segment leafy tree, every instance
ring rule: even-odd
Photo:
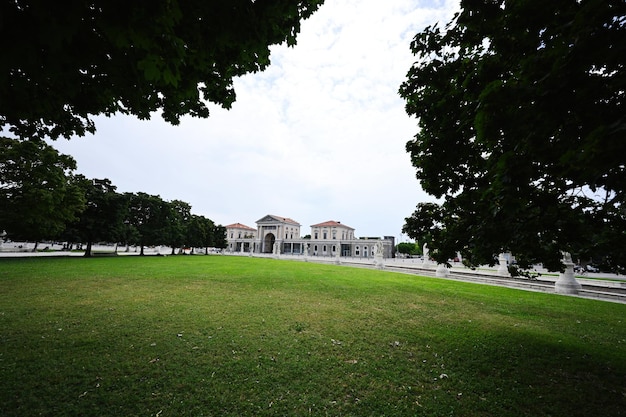
[[[214,238],[214,232],[215,224],[209,219],[203,216],[196,215],[192,215],[188,224],[187,231],[186,244],[193,249],[195,247],[205,247],[205,254],[208,253],[208,247],[213,246]]]
[[[407,221],[404,231],[413,238],[429,232],[433,238],[433,258],[443,263],[457,251],[474,264],[494,263],[499,252],[512,251],[523,266],[540,261],[553,270],[561,269],[561,251],[568,251],[578,257],[600,256],[615,270],[624,272],[626,265],[626,196],[626,70],[626,4],[623,0],[491,1],[461,2],[462,10],[443,30],[436,25],[427,28],[416,36],[410,46],[417,58],[400,89],[408,113],[419,119],[419,133],[406,145],[423,189],[441,200],[441,205],[421,204]]]
[[[124,225],[123,221],[128,209],[126,204],[127,200],[120,194],[116,193],[116,187],[107,179],[88,179],[81,175],[77,177],[77,182],[83,190],[86,202],[85,210],[80,215],[78,221],[70,226],[76,241],[86,243],[85,256],[88,257],[92,255],[91,250],[94,241],[118,242],[124,235]]]
[[[251,72],[261,71],[270,64],[270,45],[284,43],[294,46],[301,21],[317,10],[324,0],[161,0],[130,2],[97,0],[86,2],[65,2],[62,7],[52,7],[48,0],[14,0],[0,3],[0,48],[0,128],[9,127],[14,134],[23,138],[81,135],[95,131],[92,115],[132,114],[142,119],[150,118],[151,113],[161,109],[163,119],[176,125],[182,115],[208,117],[209,111],[206,103],[210,101],[229,109],[235,98],[233,78]]]
[[[128,206],[130,199],[131,193],[123,193],[124,201],[126,202],[128,209],[123,222],[124,223],[120,240],[126,247],[125,253],[130,251],[130,245],[140,241],[140,236],[138,231],[136,227],[131,223],[130,218],[130,209]]]
[[[185,239],[187,232],[188,224],[191,218],[191,207],[188,203],[178,200],[174,200],[169,203],[171,212],[170,213],[169,226],[168,241],[167,241],[172,250],[171,254],[174,255],[176,248],[179,248],[185,244]]]
[[[138,193],[127,193],[128,207],[128,215],[126,222],[133,228],[129,229],[131,242],[140,246],[140,255],[144,255],[144,246],[159,245],[166,242],[168,233],[170,229],[171,211],[170,205],[158,196],[140,192]]]
[[[59,154],[54,148],[39,140],[20,141],[0,136],[0,229],[6,231],[9,238],[27,240],[36,242],[57,237],[65,228],[68,223],[75,220],[77,215],[84,209],[85,202],[82,190],[72,181],[71,175],[76,166],[75,161],[68,155]]]
[[[416,255],[421,254],[421,251],[419,247],[416,243],[408,242],[402,242],[397,245],[397,251],[400,253],[407,255]]]
[[[211,242],[213,247],[223,249],[227,247],[226,232],[226,227],[221,225],[214,225],[212,229],[212,238]]]

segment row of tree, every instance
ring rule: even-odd
[[[174,249],[184,247],[211,247],[224,248],[226,244],[224,227],[203,216],[192,214],[190,204],[179,200],[166,201],[157,195],[142,193],[118,193],[115,186],[107,179],[89,179],[82,175],[73,173],[77,165],[71,156],[61,154],[42,140],[22,140],[0,137],[0,231],[6,231],[6,238],[38,242],[46,240],[59,240],[86,244],[85,256],[90,256],[93,242],[116,242],[140,246],[143,255],[145,246],[168,245]]]
[[[4,1],[0,6],[0,49],[4,52],[0,64],[0,132],[7,131],[21,140],[0,137],[0,232],[6,231],[8,237],[38,241],[61,238],[90,243],[96,241],[122,241],[141,245],[200,246],[225,247],[225,230],[208,219],[191,214],[189,204],[179,201],[165,202],[157,196],[140,193],[118,194],[109,180],[90,180],[72,173],[77,167],[72,157],[60,154],[39,139],[79,136],[95,132],[94,115],[131,114],[145,120],[158,112],[168,123],[177,124],[182,116],[209,117],[209,102],[229,109],[236,98],[232,80],[242,75],[263,70],[270,65],[270,46],[285,43],[294,46],[301,22],[312,15],[324,0],[279,0],[265,1],[231,0],[227,2],[197,0],[154,2],[128,2],[122,7],[105,0],[66,3],[63,8],[51,8],[46,1]]]

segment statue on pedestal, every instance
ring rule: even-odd
[[[575,279],[573,270],[574,264],[572,260],[571,254],[568,252],[562,252],[563,257],[562,260],[565,267],[565,271],[559,274],[559,278],[555,283],[555,292],[563,294],[577,294],[582,288],[581,284]]]

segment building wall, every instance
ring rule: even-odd
[[[349,240],[354,239],[354,230],[348,227],[342,226],[311,226],[311,240]]]
[[[227,227],[227,234],[228,250],[232,252],[249,252],[251,248],[254,253],[273,253],[276,249],[282,254],[301,255],[305,253],[305,245],[309,256],[315,256],[336,257],[338,251],[341,257],[374,258],[376,244],[381,240],[383,245],[383,258],[392,258],[394,248],[393,239],[387,236],[383,239],[377,238],[354,238],[355,230],[344,225],[311,226],[311,239],[301,239],[301,226],[289,219],[268,215],[256,222],[257,230],[253,233],[248,229],[231,228]]]
[[[256,238],[256,234],[257,234],[256,230],[252,230],[240,228],[227,228],[227,239],[235,239]]]

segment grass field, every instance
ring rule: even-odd
[[[626,415],[626,305],[347,267],[244,257],[212,256],[128,257],[102,258],[46,258],[0,259],[0,416],[290,416],[615,416]]]

